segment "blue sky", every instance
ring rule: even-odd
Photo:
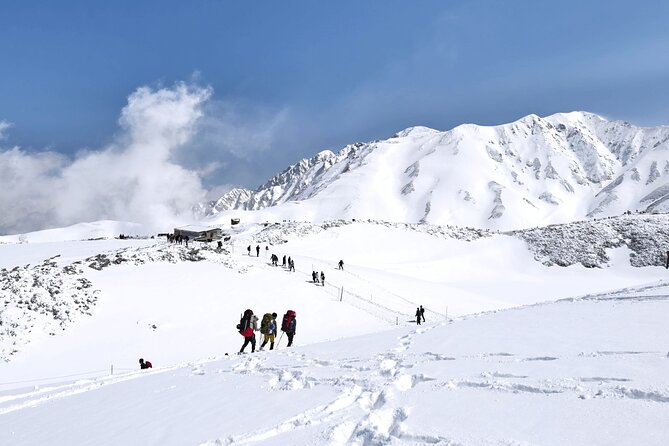
[[[217,160],[221,163],[204,177],[206,187],[235,184],[254,188],[288,165],[326,148],[336,149],[347,143],[385,138],[406,127],[424,125],[444,130],[462,123],[495,124],[508,122],[530,113],[544,115],[562,111],[585,110],[643,125],[669,124],[669,2],[568,1],[554,2],[520,1],[270,1],[262,2],[218,1],[119,1],[103,2],[65,1],[4,1],[0,15],[0,120],[13,124],[4,133],[3,148],[16,145],[31,153],[48,150],[72,156],[83,149],[95,150],[112,142],[119,131],[118,118],[130,95],[140,86],[169,87],[180,81],[212,88],[213,94],[204,109],[209,123],[178,163],[195,170]]]

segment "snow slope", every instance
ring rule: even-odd
[[[618,215],[628,210],[666,212],[669,189],[669,126],[643,128],[619,121],[609,121],[592,113],[572,112],[543,117],[530,115],[510,124],[489,127],[466,124],[444,132],[422,127],[409,128],[386,140],[348,145],[337,153],[323,151],[284,170],[255,191],[235,189],[199,211],[211,216],[254,218],[271,221],[286,219],[316,221],[340,218],[374,219],[404,222],[424,222],[509,230],[579,220],[589,216]],[[242,210],[263,210],[252,214],[244,214]]]
[[[375,444],[430,444],[663,445],[669,441],[666,419],[669,415],[669,334],[666,329],[669,285],[665,282],[635,289],[466,317],[455,321],[403,327],[381,333],[239,357],[216,358],[171,367],[33,389],[0,396],[0,443],[18,445],[55,444],[158,444],[162,445],[289,444],[370,445]]]
[[[585,268],[570,251],[579,247],[568,240],[573,230],[547,229],[564,257],[576,259],[570,267],[558,267],[537,261],[545,244],[536,229],[527,237],[464,228],[339,220],[327,223],[239,224],[230,243],[219,250],[214,244],[174,245],[160,239],[88,240],[91,225],[80,226],[80,241],[1,243],[0,340],[0,444],[310,444],[611,444],[664,444],[669,434],[663,423],[669,398],[666,270],[660,266],[632,267],[630,257],[637,242],[605,245],[597,268]],[[286,349],[282,338],[276,351],[236,356],[242,340],[234,328],[246,307],[258,313],[297,310],[298,328],[294,348]],[[635,226],[640,240],[647,236],[642,227],[663,228],[663,216],[634,216],[604,221],[588,237],[607,237],[611,228]],[[270,264],[270,253],[295,259],[296,273]],[[414,315],[417,305],[425,305],[428,324],[416,329]],[[139,356],[151,360],[156,368],[143,374],[136,371]],[[312,270],[325,272],[325,286],[310,283]],[[69,240],[71,228],[51,233],[55,240]],[[260,256],[248,255],[246,246],[261,246]],[[336,269],[339,258],[345,261],[344,271]]]

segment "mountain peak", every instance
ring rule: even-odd
[[[422,126],[408,127],[387,140],[350,144],[335,153],[326,149],[287,168],[248,196],[238,193],[221,202],[235,204],[231,209],[260,210],[294,203],[284,218],[315,221],[328,219],[361,218],[407,222],[424,222],[506,230],[555,223],[563,223],[595,216],[617,215],[629,210],[658,211],[669,209],[669,127],[642,128],[620,121],[609,121],[594,113],[576,111],[541,117],[533,113],[511,123],[497,126],[461,125],[445,132]]]

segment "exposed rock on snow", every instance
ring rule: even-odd
[[[569,266],[575,264],[581,264],[587,267],[601,267],[611,260],[606,251],[613,248],[626,247],[630,249],[630,264],[635,267],[656,266],[664,266],[666,258],[666,253],[669,248],[669,215],[630,215],[619,217],[577,222],[568,224],[513,231],[507,234],[520,238],[527,242],[529,249],[534,253],[537,260],[547,265]]]
[[[54,258],[45,260],[42,264],[32,267],[28,265],[8,270],[4,268],[0,270],[0,359],[7,361],[27,340],[27,336],[33,329],[52,335],[63,329],[81,314],[90,314],[97,300],[97,294],[89,280],[82,276],[82,264],[77,262],[64,268],[59,268]]]
[[[152,262],[196,262],[205,260],[220,263],[232,269],[236,266],[227,251],[214,249],[206,245],[190,248],[174,245],[158,244],[153,246],[140,248],[126,248],[110,253],[102,253],[74,263],[61,267],[54,261],[58,256],[46,260],[39,265],[32,267],[28,265],[11,269],[0,269],[0,359],[6,361],[31,339],[31,334],[47,333],[53,335],[58,331],[64,329],[82,315],[90,315],[96,305],[98,293],[89,279],[84,276],[84,268],[88,267],[97,270],[121,264],[141,265]]]

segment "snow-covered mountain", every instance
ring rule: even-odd
[[[628,210],[663,212],[669,209],[669,126],[644,128],[620,121],[609,121],[597,115],[584,112],[571,112],[542,117],[530,115],[510,124],[495,126],[462,125],[444,132],[422,127],[407,128],[386,140],[348,145],[337,153],[323,151],[284,170],[254,191],[235,189],[208,206],[204,213],[211,216],[227,210],[257,210],[284,205],[287,209],[280,212],[296,218],[320,220],[342,218],[379,219],[406,222],[424,222],[501,229],[515,229],[620,214]]]

